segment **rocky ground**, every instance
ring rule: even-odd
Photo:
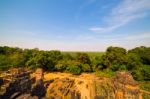
[[[150,92],[144,91],[139,88],[139,84],[135,81],[133,79],[129,72],[118,72],[116,76],[112,78],[98,77],[93,73],[87,74],[89,73],[84,73],[80,75],[74,75],[66,73],[62,73],[54,72],[56,73],[43,72],[42,69],[38,69],[34,72],[29,70],[21,69],[16,69],[1,73],[0,86],[0,99],[142,99],[142,94],[149,94],[150,96]]]

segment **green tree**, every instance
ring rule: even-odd
[[[62,57],[64,58],[62,59],[67,61],[70,60],[74,60],[74,57],[69,53],[63,53]]]
[[[84,72],[91,72],[92,70],[91,62],[90,58],[87,53],[77,53],[76,59],[78,63],[79,62],[81,65],[83,73]]]
[[[67,66],[65,72],[68,72],[74,74],[80,74],[82,71],[81,67],[81,63],[74,60],[69,60],[71,61],[67,61]]]
[[[141,63],[141,58],[139,57],[140,56],[135,53],[128,53],[127,56],[127,69],[129,70],[138,69],[140,67]]]
[[[67,66],[66,71],[67,72],[69,72],[73,74],[80,74],[81,72],[81,66],[79,64],[75,63],[71,64],[68,65],[70,66]]]
[[[13,67],[21,67],[25,66],[25,58],[23,52],[16,52],[14,53],[10,55],[9,54],[10,65]]]
[[[109,68],[112,69],[110,68],[115,68],[115,70],[120,70],[118,69],[123,68],[119,66],[123,66],[127,63],[126,54],[126,50],[124,48],[116,47],[108,47],[105,55],[102,56],[102,61],[101,65],[103,66],[103,69]]]
[[[60,51],[54,50],[52,50],[45,53],[49,54],[48,55],[49,60],[50,60],[54,63],[54,67],[56,65],[58,61],[60,61],[63,57]]]
[[[61,71],[61,72],[65,71],[68,66],[69,65],[67,61],[63,60],[59,61],[56,65],[55,68],[57,71]]]
[[[141,72],[143,76],[143,79],[147,81],[150,81],[150,65],[143,65],[142,68]]]
[[[143,76],[140,68],[137,70],[138,69],[132,70],[132,72],[131,73],[134,79],[139,81],[143,80]]]
[[[2,55],[0,54],[0,72],[1,70],[5,70],[11,67],[10,66],[9,64],[10,62],[7,57],[8,56]]]
[[[30,58],[31,59],[27,61],[26,65],[30,67],[31,68],[35,68],[39,67],[44,69],[45,70],[54,70],[54,62],[51,58],[47,52],[41,51],[36,54],[34,54],[34,57]]]
[[[77,58],[77,61],[81,62],[79,63],[87,64],[91,64],[90,58],[89,58],[88,54],[84,53],[77,53],[76,60]]]
[[[140,61],[138,61],[144,64],[149,65],[150,65],[150,47],[146,47],[142,46],[141,47],[137,47],[128,51],[128,53],[133,53],[136,54],[139,58],[140,56]]]

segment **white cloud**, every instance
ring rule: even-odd
[[[135,19],[144,17],[148,15],[147,11],[150,10],[150,0],[122,0],[122,1],[119,5],[112,9],[112,10],[109,16],[105,17],[104,19],[107,25],[106,27],[94,27],[90,28],[91,31],[100,33],[105,32],[113,31],[114,30],[124,25],[125,25],[131,21]]]

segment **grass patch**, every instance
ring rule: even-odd
[[[140,84],[140,89],[147,91],[149,91],[150,93],[150,81],[143,81],[139,82]],[[144,99],[150,99],[150,95],[148,94],[143,94],[142,97]]]
[[[140,84],[140,88],[143,90],[149,91],[150,93],[150,81],[143,81],[139,82]]]
[[[116,73],[110,70],[104,70],[102,71],[97,71],[95,72],[98,77],[108,77],[109,78],[115,76]]]

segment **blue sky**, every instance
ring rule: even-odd
[[[150,46],[150,0],[0,0],[0,46],[9,46],[25,48],[33,48],[37,47],[40,49],[49,50],[53,50],[58,49],[56,50],[71,51],[103,51],[109,46],[116,46],[123,47],[129,49],[139,46]]]

